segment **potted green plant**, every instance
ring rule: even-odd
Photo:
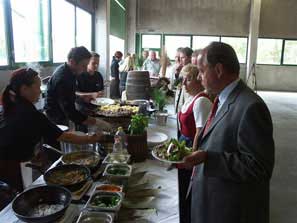
[[[147,146],[147,134],[146,129],[148,126],[148,117],[142,114],[137,114],[132,116],[130,126],[129,124],[127,139],[127,149],[133,161],[138,162],[144,161],[147,157],[148,153]]]
[[[157,111],[155,114],[156,120],[157,120],[157,124],[162,125],[166,125],[167,121],[167,119],[168,115],[167,110],[164,109],[166,104],[167,104],[167,100],[168,100],[165,92],[160,89],[154,89],[153,94],[153,99],[155,103]]]

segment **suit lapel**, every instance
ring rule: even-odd
[[[203,138],[203,134],[200,134],[199,140],[200,142],[208,136],[213,129],[224,117],[227,113],[230,107],[230,105],[234,103],[238,95],[241,91],[244,86],[245,88],[245,84],[244,84],[241,79],[238,84],[233,90],[225,102],[216,115],[207,131],[204,135],[204,137]],[[202,133],[204,131],[205,127],[205,125],[204,125]]]

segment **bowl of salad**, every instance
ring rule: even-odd
[[[88,201],[85,208],[97,211],[110,211],[115,212],[119,210],[123,199],[123,197],[122,193],[118,192],[97,191],[95,191],[92,195]]]
[[[179,142],[179,141],[175,139],[171,139],[171,140],[163,144],[154,147],[152,151],[152,154],[154,158],[163,162],[172,163],[182,163],[184,157],[191,154],[192,152],[192,148],[186,147],[186,142],[184,141]]]

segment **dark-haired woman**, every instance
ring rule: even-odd
[[[120,82],[119,77],[119,63],[122,59],[123,54],[119,51],[116,51],[113,57],[112,63],[111,66],[111,75],[110,92],[110,98],[117,99],[121,98],[119,86]]]
[[[44,115],[34,107],[34,103],[38,100],[40,93],[40,88],[41,82],[37,72],[29,68],[22,68],[13,72],[9,83],[3,92],[2,99],[4,113],[3,114],[3,119],[0,123],[0,179],[6,182],[19,191],[23,190],[23,187],[20,163],[28,161],[33,157],[36,144],[44,137],[55,140],[69,142],[78,144],[93,143],[99,141],[102,135],[98,134],[91,136],[78,136],[70,132],[63,132]]]

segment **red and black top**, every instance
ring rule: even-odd
[[[205,97],[210,100],[208,95],[206,93],[202,92],[195,96],[195,97],[191,104],[189,106],[186,112],[185,113],[179,112],[178,115],[180,126],[180,128],[181,134],[189,138],[193,141],[195,136],[196,131],[195,118],[194,120],[193,108],[196,100],[201,97]]]

